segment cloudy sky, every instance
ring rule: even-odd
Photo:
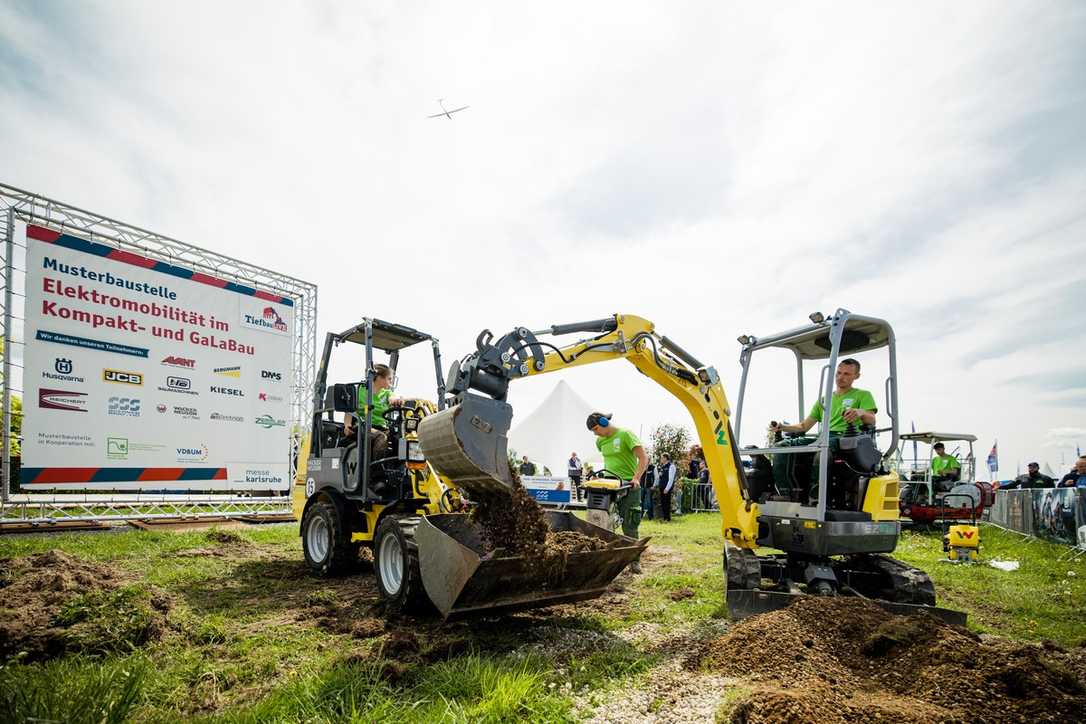
[[[764,334],[803,323],[810,311],[843,308],[888,319],[897,329],[904,426],[975,433],[981,460],[998,437],[1002,478],[1030,459],[1070,464],[1076,443],[1086,447],[1086,314],[1086,135],[1086,6],[1079,2],[835,3],[495,3],[0,2],[0,181],[298,276],[320,285],[319,329],[343,329],[365,315],[397,320],[438,335],[449,359],[469,352],[480,329],[535,328],[622,312],[640,315],[721,371],[733,402],[738,395],[738,334]],[[656,422],[684,422],[684,408],[623,363],[574,371],[565,377],[582,396],[645,435]],[[766,420],[797,417],[791,364],[768,351],[754,373],[742,442],[757,442]],[[401,392],[432,395],[432,372],[422,351],[402,367]],[[510,397],[520,416],[533,409],[557,381],[553,376],[521,382]],[[861,383],[882,398],[885,363],[870,352]],[[470,108],[453,119],[427,119],[439,97]]]

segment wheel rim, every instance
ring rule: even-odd
[[[385,536],[380,545],[378,555],[381,578],[388,593],[394,595],[400,590],[402,582],[404,566],[403,555],[399,541],[395,535],[390,534]]]
[[[313,560],[317,562],[323,562],[327,557],[330,547],[330,533],[328,525],[324,518],[318,515],[312,518],[307,529],[306,536],[307,545]]]

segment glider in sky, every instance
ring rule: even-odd
[[[438,99],[438,102],[442,109],[442,112],[434,115],[427,116],[427,118],[432,118],[445,117],[452,120],[452,114],[469,108],[471,106],[465,106],[453,109],[446,109],[443,103],[443,99]]]

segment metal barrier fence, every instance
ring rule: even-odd
[[[710,483],[702,483],[687,478],[681,481],[682,487],[681,508],[682,512],[719,512],[719,506],[714,489]]]
[[[1086,548],[1086,488],[1058,488],[996,491],[994,504],[987,511],[988,521],[1005,528],[1036,537]]]

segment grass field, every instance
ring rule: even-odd
[[[573,721],[591,714],[594,703],[649,676],[665,654],[644,644],[643,631],[686,631],[693,640],[725,626],[718,516],[700,513],[665,524],[645,521],[641,534],[653,536],[643,575],[622,574],[609,594],[595,601],[479,622],[442,625],[434,620],[382,620],[370,573],[324,582],[305,574],[295,525],[249,527],[224,536],[215,532],[163,533],[137,531],[0,538],[0,558],[13,558],[54,549],[112,566],[128,574],[132,583],[108,595],[88,595],[66,605],[56,625],[82,620],[98,638],[77,644],[71,653],[43,662],[24,662],[17,656],[0,667],[0,721],[25,721],[32,718],[75,722],[196,721]],[[932,573],[942,605],[968,611],[973,630],[1027,640],[1050,639],[1065,645],[1079,644],[1086,633],[1086,560],[1062,560],[1068,549],[985,526],[983,557],[1019,560],[1018,572],[943,564],[939,534],[905,533],[897,556]],[[149,643],[134,643],[150,594],[163,591],[170,601],[164,634]]]

